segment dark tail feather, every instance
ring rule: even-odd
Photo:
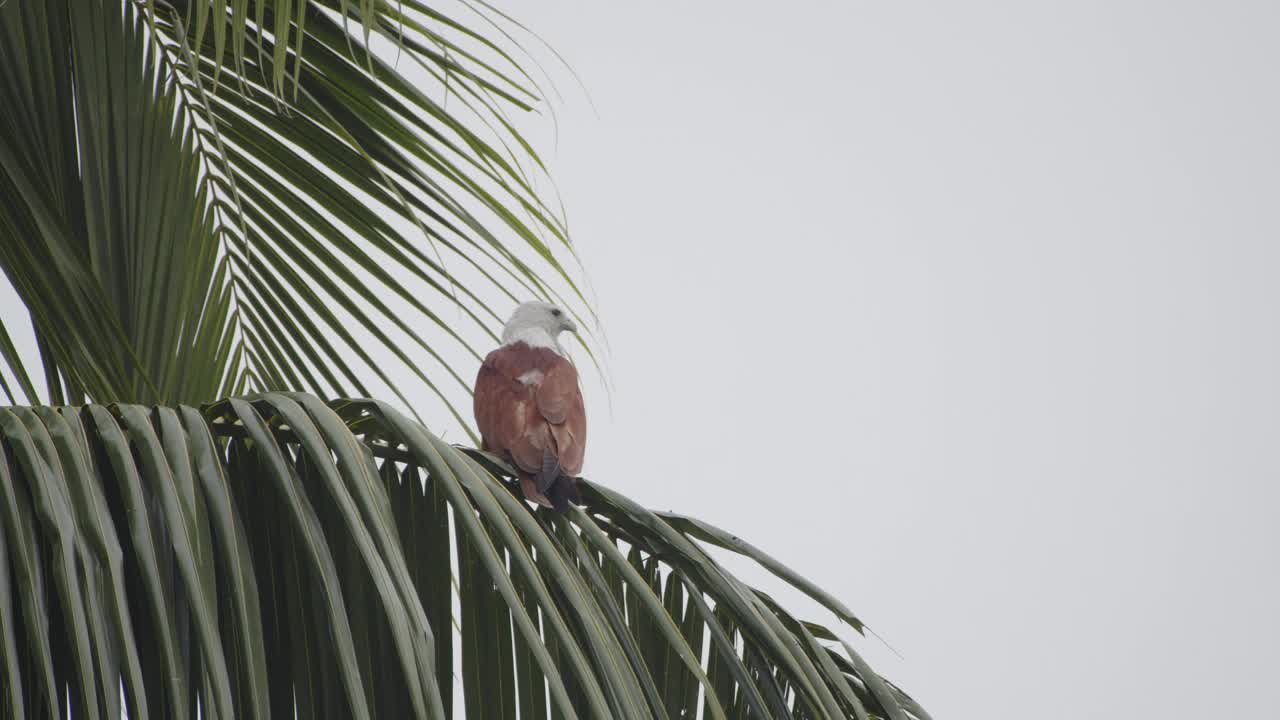
[[[570,503],[577,505],[582,505],[575,479],[560,474],[555,480],[545,494],[552,504],[552,508],[555,512],[563,513],[568,511]]]
[[[550,497],[548,494],[549,489],[553,486],[560,475],[560,468],[557,455],[549,448],[545,448],[543,453],[542,466],[540,470],[533,478],[534,485],[539,492]]]

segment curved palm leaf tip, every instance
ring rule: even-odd
[[[407,408],[423,389],[435,394],[464,429],[469,424],[455,407],[470,391],[470,371],[517,298],[539,297],[559,303],[593,329],[595,319],[575,278],[580,272],[561,216],[536,188],[547,183],[543,163],[509,118],[540,106],[541,90],[517,57],[486,37],[510,23],[483,6],[456,5],[457,17],[416,0],[277,0],[270,2],[179,0],[59,0],[49,3],[11,3],[0,14],[0,262],[29,312],[40,345],[38,361],[23,356],[0,331],[0,352],[9,368],[0,381],[10,399],[199,402],[248,391],[293,388],[332,397],[389,392]],[[46,391],[35,390],[42,369]]]
[[[929,718],[916,703],[878,675],[829,628],[800,620],[726,571],[693,540],[719,532],[690,519],[663,518],[604,488],[583,484],[589,508],[559,515],[531,511],[487,470],[504,472],[491,456],[447,445],[386,404],[369,401],[322,402],[310,395],[273,393],[197,409],[124,405],[75,408],[0,408],[0,702],[12,717],[196,717],[302,717],[514,717],[725,718]],[[449,589],[455,577],[459,599],[456,618]]]

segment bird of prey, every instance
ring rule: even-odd
[[[586,418],[577,372],[557,339],[562,331],[576,332],[576,326],[565,311],[549,303],[533,301],[518,306],[504,327],[501,346],[487,355],[479,371],[474,391],[474,413],[482,439],[482,448],[507,460],[516,468],[525,498],[560,512],[567,511],[569,502],[579,503],[575,477],[583,465],[586,436]]]

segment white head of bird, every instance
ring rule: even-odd
[[[577,332],[577,326],[565,311],[553,304],[540,301],[532,301],[523,303],[517,307],[504,327],[502,335],[502,345],[509,345],[519,342],[523,342],[531,347],[542,347],[550,349],[562,356],[567,355],[556,339],[562,331]]]

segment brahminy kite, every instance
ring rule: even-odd
[[[501,346],[487,355],[479,371],[474,391],[474,413],[482,439],[482,449],[502,457],[516,468],[525,498],[564,513],[570,502],[579,503],[575,477],[582,468],[586,438],[586,418],[577,372],[557,339],[562,331],[576,332],[577,328],[565,312],[552,304],[534,301],[519,305],[503,329]]]

